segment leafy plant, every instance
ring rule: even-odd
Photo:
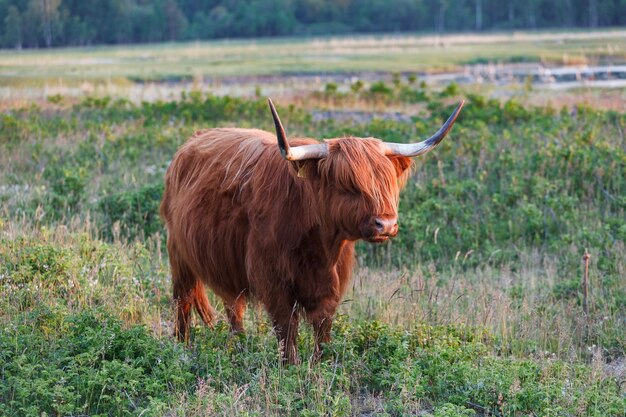
[[[99,201],[99,208],[103,214],[104,227],[103,230],[106,236],[110,237],[115,224],[119,222],[124,231],[126,236],[130,237],[141,236],[149,236],[162,230],[162,223],[159,217],[159,208],[164,186],[162,183],[147,185],[135,191],[125,191],[112,194]]]

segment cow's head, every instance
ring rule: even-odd
[[[442,127],[431,137],[422,142],[409,144],[388,143],[374,138],[361,138],[349,137],[325,140],[323,143],[290,147],[285,132],[272,100],[268,100],[275,124],[280,153],[287,160],[293,162],[298,175],[311,181],[319,193],[320,208],[322,212],[322,221],[330,222],[334,225],[350,239],[363,239],[373,242],[382,242],[396,235],[398,230],[397,226],[399,190],[403,185],[411,165],[411,157],[425,154],[437,146],[451,129],[464,103],[460,103]]]

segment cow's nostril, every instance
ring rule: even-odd
[[[393,217],[388,218],[382,217],[373,217],[371,223],[373,230],[376,234],[384,236],[396,236],[398,228],[397,223],[397,218]]]

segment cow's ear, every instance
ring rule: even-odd
[[[318,174],[318,159],[309,159],[305,160],[297,161],[292,162],[292,167],[295,171],[298,178],[309,179],[317,178]]]
[[[388,157],[394,165],[396,172],[397,177],[401,177],[411,166],[412,162],[411,158],[403,156],[397,155],[390,155]]]

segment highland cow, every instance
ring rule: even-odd
[[[397,234],[398,199],[411,165],[411,157],[423,154],[437,146],[450,130],[462,107],[462,102],[437,133],[425,141],[413,144],[388,143],[374,138],[344,137],[321,142],[306,138],[288,139],[272,101],[268,100],[277,134],[254,129],[218,128],[198,132],[180,147],[166,173],[164,195],[160,210],[168,231],[167,245],[173,280],[173,297],[176,304],[176,336],[182,340],[188,340],[190,313],[193,306],[207,326],[212,324],[214,313],[205,293],[206,285],[222,299],[233,332],[243,332],[243,314],[249,299],[258,300],[268,312],[279,340],[283,361],[298,362],[297,339],[299,319],[304,318],[313,325],[316,357],[320,354],[321,345],[329,341],[333,317],[349,282],[353,267],[355,242],[360,239],[372,242],[383,242]]]

